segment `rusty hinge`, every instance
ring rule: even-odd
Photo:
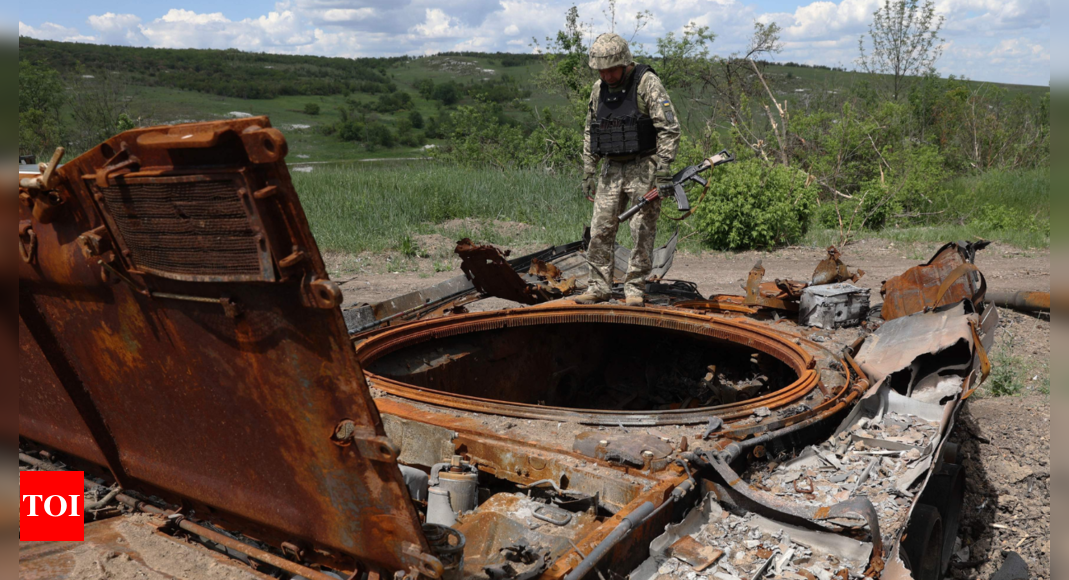
[[[98,168],[95,178],[96,185],[102,189],[112,185],[112,180],[119,176],[131,173],[140,168],[140,159],[130,153],[129,147],[125,141],[120,144],[120,151],[105,162],[104,166]]]
[[[19,221],[19,245],[20,255],[24,263],[31,263],[35,260],[37,245],[37,236],[32,226],[32,222],[27,220]]]
[[[440,560],[432,555],[424,553],[420,547],[410,543],[406,542],[402,548],[404,555],[408,557],[410,562],[412,562],[412,567],[404,577],[407,580],[413,580],[421,576],[433,580],[441,579],[444,574],[444,566]]]
[[[336,427],[330,439],[333,444],[339,447],[348,447],[355,444],[360,455],[373,461],[386,462],[395,462],[400,454],[400,450],[388,437],[382,436],[361,437],[358,433],[358,425],[350,419],[343,419]]]

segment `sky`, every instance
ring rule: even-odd
[[[609,1],[536,0],[283,0],[274,4],[252,0],[174,0],[152,1],[114,0],[98,4],[72,0],[56,0],[45,10],[22,10],[18,35],[53,40],[169,48],[235,48],[247,51],[349,57],[435,54],[442,51],[532,52],[534,38],[542,42],[563,27],[565,11],[574,4],[593,33],[608,31],[612,26],[605,12]],[[671,31],[680,32],[690,21],[707,27],[718,36],[711,50],[720,56],[743,50],[756,22],[780,24],[784,48],[775,60],[855,68],[859,36],[866,34],[874,12],[883,0],[756,0],[618,0],[615,30],[626,38],[633,36],[636,13],[649,10],[654,19],[632,39],[649,50],[655,47],[655,39]],[[943,30],[944,54],[937,64],[939,73],[982,81],[1049,86],[1051,74],[1050,0],[935,0],[937,12],[947,18]]]

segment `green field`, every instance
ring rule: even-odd
[[[579,193],[579,176],[551,174],[536,170],[483,171],[424,162],[420,163],[377,163],[316,167],[312,173],[294,173],[293,180],[318,241],[324,251],[351,254],[383,252],[448,261],[453,250],[448,243],[467,237],[483,242],[518,247],[560,244],[579,239],[591,216],[592,206]],[[951,223],[928,227],[888,228],[863,232],[860,238],[881,238],[905,242],[944,242],[950,240],[983,238],[1024,248],[1049,247],[1049,170],[1008,174],[992,172],[982,177],[954,180],[947,198],[938,202],[940,208],[957,212]],[[694,232],[692,219],[677,223],[667,218],[678,213],[667,204],[658,230],[661,244],[679,227],[684,251],[697,252],[708,249]],[[820,230],[814,223],[804,245],[822,248],[838,241],[838,231]],[[986,207],[1005,207],[1012,217],[1007,223],[985,223],[971,218]],[[622,227],[617,241],[629,245],[631,235]]]

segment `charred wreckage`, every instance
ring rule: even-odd
[[[949,438],[962,405],[986,377],[998,319],[973,258],[983,244],[948,243],[931,261],[884,283],[882,308],[874,308],[833,247],[810,281],[766,280],[758,263],[740,296],[701,296],[691,283],[667,280],[676,239],[657,252],[647,308],[570,303],[586,271],[582,241],[513,259],[494,248],[460,241],[463,275],[417,292],[342,312],[342,290],[330,280],[284,163],[287,141],[265,118],[131,130],[60,166],[61,151],[46,165],[20,168],[19,399],[20,464],[26,469],[74,469],[86,472],[88,539],[111,542],[101,528],[140,512],[158,516],[152,532],[265,578],[550,580],[942,578],[957,534],[965,476]],[[54,577],[62,550],[30,546],[20,552],[20,577]],[[491,295],[521,303],[522,308],[470,313],[464,306]]]

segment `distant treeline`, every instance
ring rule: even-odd
[[[500,52],[492,53],[468,52],[443,52],[434,56],[488,58],[492,61],[498,61],[502,67],[512,67],[533,65],[542,63],[543,55],[535,54],[527,54],[505,53]]]
[[[409,57],[348,59],[311,56],[297,56],[242,52],[238,50],[163,49],[55,42],[19,37],[19,59],[54,69],[65,76],[106,71],[127,74],[129,83],[197,91],[229,97],[265,99],[288,95],[330,95],[356,92],[373,93],[395,92],[396,88],[386,71],[397,63],[408,61]]]
[[[760,60],[756,60],[757,64],[764,66],[775,66],[801,68],[839,72],[847,72],[846,67],[835,67],[823,65],[817,65],[798,63],[792,61],[784,62],[776,62]]]

